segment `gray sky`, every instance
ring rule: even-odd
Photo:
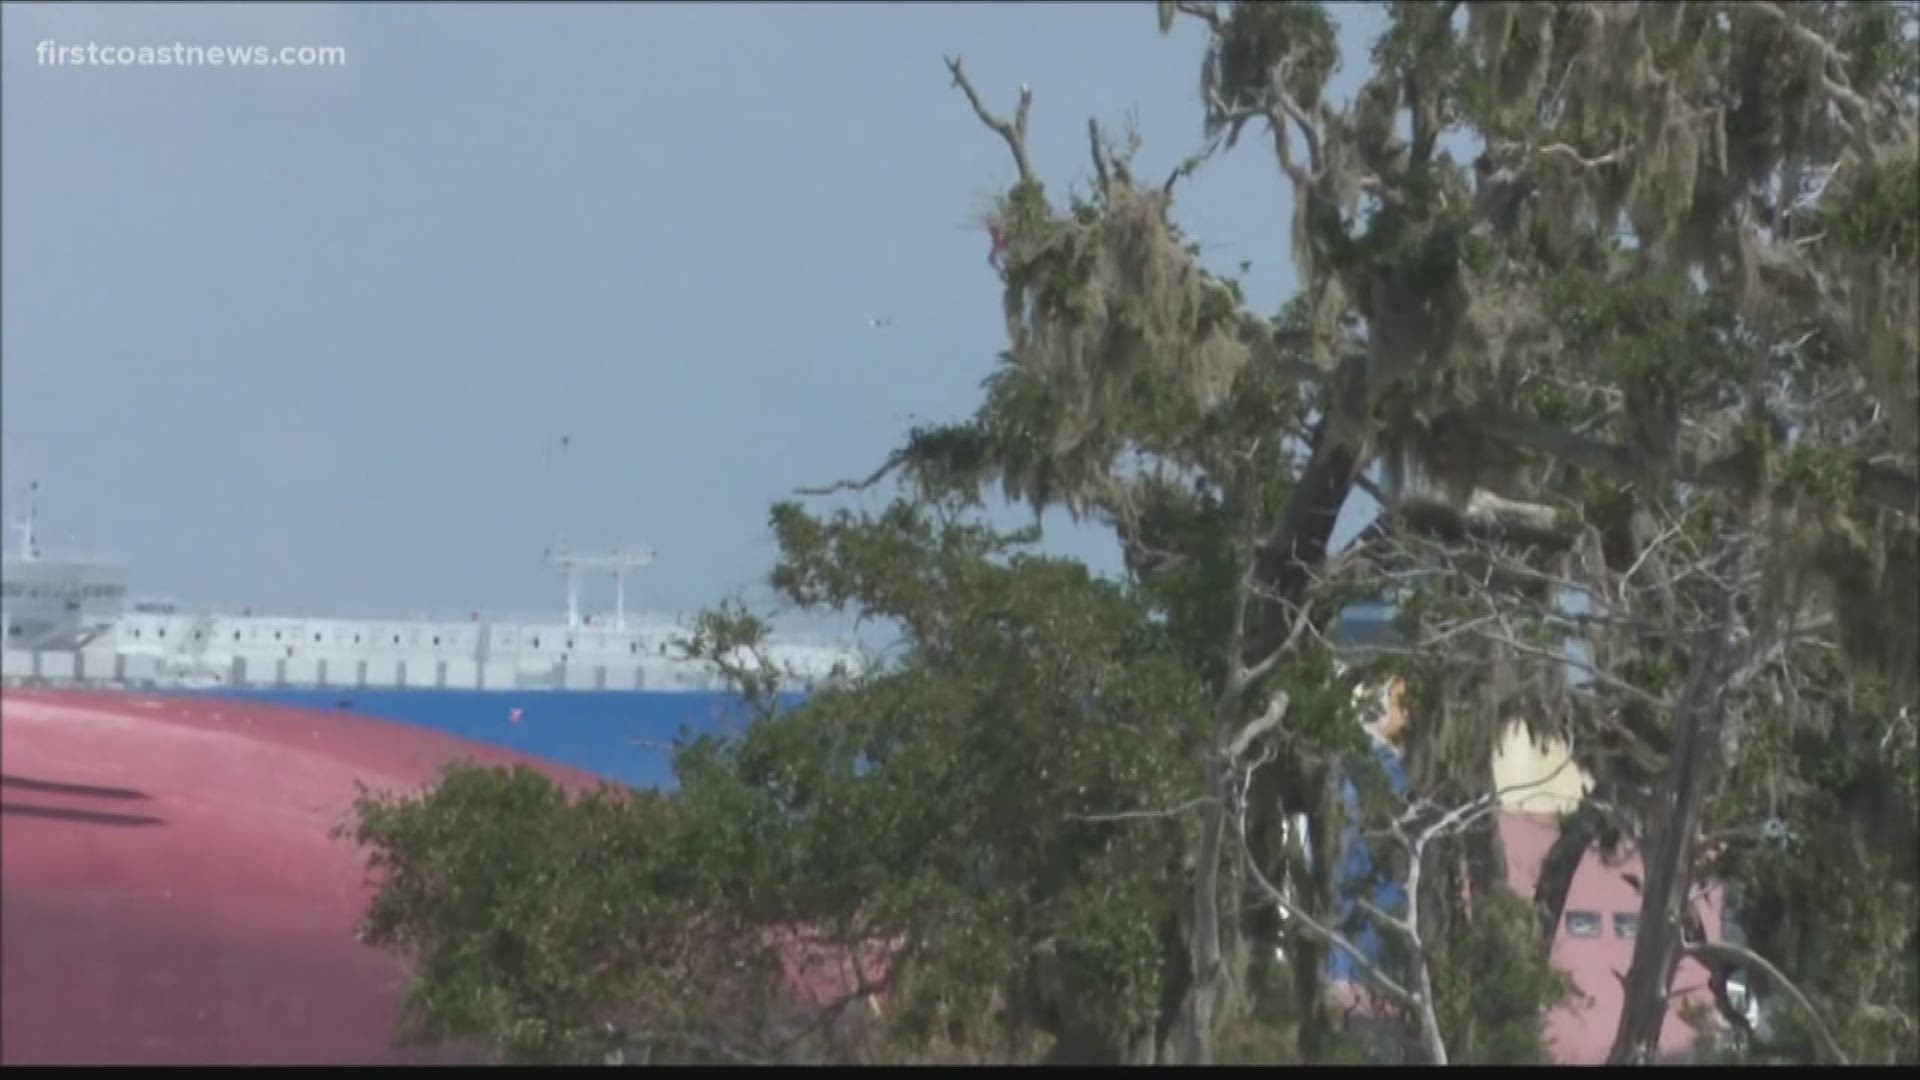
[[[1151,4],[854,4],[7,6],[0,20],[1,452],[8,511],[31,478],[41,482],[48,543],[128,561],[136,592],[271,611],[340,615],[555,609],[559,588],[540,555],[557,532],[598,544],[651,542],[660,559],[633,587],[645,607],[689,610],[743,590],[753,599],[773,552],[765,513],[793,487],[868,472],[915,422],[970,414],[1004,337],[985,236],[967,225],[980,202],[1013,176],[1006,153],[951,88],[940,57],[957,52],[994,108],[1010,108],[1021,81],[1032,83],[1034,162],[1056,190],[1086,174],[1085,119],[1138,117],[1147,168],[1160,172],[1199,144],[1198,31],[1159,36]],[[1273,311],[1293,285],[1285,254],[1289,199],[1268,155],[1255,143],[1214,163],[1187,187],[1176,213],[1219,267],[1252,259],[1251,299]],[[42,67],[36,43],[70,45],[340,45],[349,51],[344,69]],[[1370,7],[1340,9],[1350,68],[1380,24]],[[1050,546],[1114,566],[1108,543],[1060,525]]]

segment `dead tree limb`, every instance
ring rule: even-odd
[[[964,72],[961,59],[957,57],[948,57],[946,62],[955,86],[961,89],[979,120],[1004,140],[1013,156],[1021,182],[1028,182],[1034,179],[1028,156],[1027,143],[1028,118],[1032,99],[1031,87],[1022,85],[1014,119],[1010,122],[990,112]]]

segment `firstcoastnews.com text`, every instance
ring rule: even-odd
[[[202,46],[179,43],[157,46],[118,46],[89,43],[82,45],[64,45],[45,39],[36,45],[36,58],[41,66],[156,67],[342,67],[347,63],[346,48],[338,46]]]

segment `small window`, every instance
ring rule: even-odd
[[[1613,917],[1613,924],[1616,937],[1626,940],[1631,940],[1635,938],[1637,933],[1638,919],[1637,913],[1623,912],[1614,912]]]
[[[441,644],[441,637],[435,635],[432,640],[433,645],[437,647]]]
[[[396,645],[400,644],[401,639],[399,634],[394,634],[392,637],[392,642]]]
[[[194,640],[204,640],[204,631],[196,630],[194,633]]]
[[[236,630],[232,634],[232,638],[234,641],[238,641],[241,639],[241,635],[240,631]]]
[[[17,637],[22,635],[23,629],[21,626],[17,624],[9,627],[9,635],[12,636]]]
[[[277,630],[274,633],[274,640],[278,641],[282,640],[282,632]]]
[[[165,639],[166,635],[166,627],[161,627],[157,629],[157,636],[162,639]]]
[[[361,644],[361,636],[358,632],[353,635],[353,643],[357,644]]]
[[[1598,913],[1587,911],[1570,911],[1566,917],[1566,924],[1569,934],[1576,938],[1597,938],[1601,932],[1601,919]]]
[[[634,642],[630,642],[630,653],[637,655],[638,651],[638,641]]]
[[[536,635],[531,642],[531,647],[537,650],[540,646],[540,640]]]
[[[322,635],[317,632],[313,636],[313,641],[316,643],[320,643],[322,639]]]
[[[566,640],[566,648],[570,650],[574,647],[574,640],[570,638]]]
[[[132,632],[132,636],[137,639],[141,637],[141,632],[139,628],[135,628]]]

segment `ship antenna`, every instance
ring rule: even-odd
[[[577,571],[579,560],[567,547],[564,532],[556,531],[553,545],[549,553],[550,560],[561,569],[565,583],[566,599],[566,624],[569,630],[577,629],[580,621]],[[565,452],[570,446],[571,440],[570,434],[562,434],[555,443],[549,444],[550,481],[557,490],[559,477],[566,471]]]

